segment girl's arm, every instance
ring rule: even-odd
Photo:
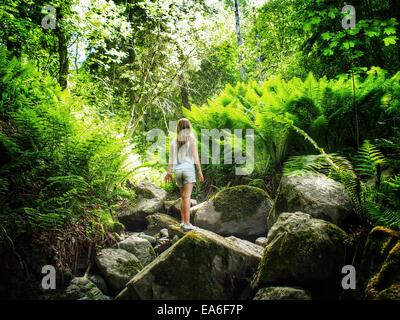
[[[192,141],[193,145],[193,154],[194,162],[196,166],[199,178],[199,179],[202,183],[204,181],[204,177],[202,171],[201,164],[199,159],[197,142],[195,138],[194,137]]]

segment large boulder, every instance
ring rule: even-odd
[[[136,256],[122,249],[101,249],[97,254],[95,261],[96,265],[103,277],[107,283],[108,287],[113,294],[117,294],[123,289],[130,279],[131,279],[143,268],[142,265]]]
[[[239,247],[250,254],[255,256],[259,256],[260,260],[261,259],[263,252],[263,247],[260,246],[249,241],[238,238],[233,236],[228,236],[230,237],[226,237],[225,239],[232,242]]]
[[[90,300],[109,300],[110,298],[102,293],[102,292],[93,282],[86,278],[82,277],[77,277],[72,279],[69,285],[65,290],[62,296],[63,299],[68,300],[77,300],[81,299]]]
[[[161,210],[164,202],[156,198],[151,199],[141,198],[132,206],[128,206],[121,209],[120,213],[118,214],[117,219],[125,226],[127,230],[138,231],[144,229],[147,225],[146,217],[157,212]]]
[[[286,176],[282,177],[277,193],[274,205],[268,216],[268,227],[271,228],[282,212],[304,212],[309,214],[314,218],[326,220],[340,226],[345,219],[352,211],[352,204],[342,184],[329,178],[322,174],[309,174],[302,176]]]
[[[232,235],[243,239],[254,240],[260,236],[265,236],[267,232],[267,215],[273,204],[271,199],[267,193],[261,189],[245,185],[227,188],[219,192],[209,200],[193,208],[194,218],[195,224],[200,227],[214,232],[224,236],[228,236]]]
[[[248,280],[254,273],[260,260],[260,256],[242,248],[233,242],[206,230],[194,230],[189,232],[181,239],[159,256],[132,279],[124,290],[118,295],[116,299],[186,299],[190,300],[199,299],[238,299],[248,284]]]
[[[159,233],[163,229],[167,229],[170,236],[171,237],[177,236],[182,237],[185,233],[180,226],[180,222],[174,218],[169,215],[161,213],[150,215],[146,217],[147,223],[148,225],[145,233],[149,235],[155,235]]]
[[[389,300],[400,300],[400,232],[384,227],[375,227],[369,234],[365,245],[361,262],[358,272],[357,290],[359,298],[364,299]]]
[[[288,286],[299,286],[312,289],[325,290],[331,283],[336,289],[340,286],[341,272],[343,265],[347,264],[345,260],[352,257],[353,241],[344,231],[334,224],[320,219],[314,219],[308,214],[297,212],[295,213],[282,213],[268,234],[267,242],[258,271],[252,282],[253,289],[284,284]],[[331,289],[332,294],[336,293]]]
[[[150,199],[158,199],[162,201],[164,201],[165,200],[167,196],[167,192],[163,189],[159,187],[148,181],[141,181],[140,183],[135,186],[135,191],[138,196],[143,198]]]
[[[306,291],[304,289],[292,287],[270,287],[266,288],[262,288],[255,294],[254,300],[312,300],[311,295]]]
[[[144,229],[147,225],[146,216],[153,214],[162,210],[167,194],[166,191],[147,181],[141,181],[135,188],[136,193],[138,197],[134,204],[126,204],[120,207],[120,212],[117,217],[118,221],[122,223],[126,228],[127,230],[136,231]]]
[[[141,237],[134,235],[132,235],[117,244],[118,248],[123,249],[135,255],[139,260],[143,266],[145,266],[155,259],[156,255],[151,243],[147,240]]]

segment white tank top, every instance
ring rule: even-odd
[[[171,144],[172,144],[174,156],[173,159],[173,169],[174,171],[185,170],[195,170],[194,165],[194,160],[193,155],[190,154],[189,145],[192,142],[189,142],[185,144],[180,148],[179,152],[179,156],[178,158],[178,153],[176,140],[173,140]]]

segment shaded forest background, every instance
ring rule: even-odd
[[[202,199],[227,186],[238,184],[254,185],[273,193],[276,189],[281,175],[301,171],[324,171],[344,183],[362,223],[400,228],[400,131],[400,0],[355,0],[351,3],[356,9],[356,28],[344,29],[342,25],[344,2],[327,0],[281,0],[259,1],[231,0],[180,0],[108,1],[104,0],[64,1],[0,0],[0,210],[1,296],[30,298],[38,295],[37,277],[43,264],[52,264],[62,271],[61,277],[67,279],[75,273],[82,255],[90,255],[96,246],[113,242],[113,232],[120,227],[114,218],[122,201],[136,201],[131,184],[144,177],[160,184],[164,166],[155,155],[149,158],[146,151],[151,144],[146,138],[147,132],[155,127],[167,132],[169,121],[185,116],[191,120],[196,131],[204,128],[255,129],[255,169],[250,176],[235,176],[234,165],[204,165],[206,183],[197,187],[195,196]],[[163,185],[169,192],[176,192],[174,185]]]

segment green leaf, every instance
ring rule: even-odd
[[[384,30],[384,33],[388,35],[393,34],[397,33],[396,32],[396,28],[393,26],[388,26],[390,27],[386,27]]]
[[[325,48],[323,51],[323,55],[327,56],[331,56],[335,53],[334,52],[331,48]]]
[[[332,36],[330,32],[326,32],[321,35],[323,40],[328,40],[332,38]]]
[[[387,46],[396,44],[397,39],[398,40],[397,36],[390,36],[388,37],[387,37],[383,39],[385,46]]]
[[[354,47],[355,45],[356,44],[352,41],[345,41],[343,44],[343,48],[347,50]]]

